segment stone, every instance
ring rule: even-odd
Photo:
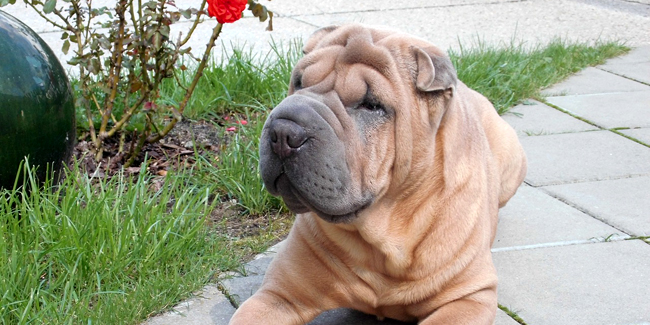
[[[520,139],[528,158],[528,172],[526,178],[527,183],[534,186],[554,185],[570,183],[611,179],[650,174],[650,148],[609,131],[593,131],[587,132],[530,137]]]
[[[228,300],[219,290],[215,285],[207,286],[193,298],[183,301],[169,312],[150,318],[141,325],[199,325],[208,324],[227,325],[230,319],[234,313],[235,309]]]
[[[648,84],[650,84],[650,45],[645,45],[634,49],[629,53],[623,56],[608,60],[605,64],[598,67],[603,70]]]
[[[244,277],[236,277],[229,279],[224,280],[222,284],[226,291],[231,297],[235,302],[235,303],[239,305],[249,298],[258,290],[262,283],[264,275],[262,274],[257,274]]]
[[[542,91],[542,94],[546,96],[558,96],[571,95],[620,92],[643,91],[649,91],[650,87],[634,81],[593,67],[589,67],[568,78],[568,79]]]
[[[244,267],[247,276],[254,275],[261,275],[265,274],[266,270],[273,259],[273,256],[265,256],[253,260],[246,264]]]
[[[519,136],[534,136],[595,130],[599,128],[582,121],[551,107],[537,101],[530,100],[527,104],[520,104],[514,107],[507,113],[501,117],[514,128]]]
[[[646,145],[650,145],[650,128],[641,128],[637,129],[622,130],[618,131],[620,132],[631,137],[636,139],[646,144]]]
[[[571,203],[580,209],[611,225],[626,232],[631,235],[650,236],[650,176],[639,177],[583,183],[550,186],[543,188],[553,195]]]
[[[502,305],[515,312],[528,324],[543,325],[569,324],[576,325],[611,324],[647,324],[650,320],[650,306],[647,295],[650,289],[650,245],[640,240],[623,241],[501,252],[493,254],[499,277],[499,300]]]
[[[540,189],[524,185],[520,187],[515,195],[499,213],[499,221],[496,238],[493,247],[493,251],[544,244],[561,245],[566,242],[600,240],[614,234],[624,235],[623,233],[549,195]]]
[[[585,119],[603,128],[610,129],[624,127],[650,127],[650,90],[648,91],[594,94],[586,95],[551,97],[547,98],[548,102],[561,108],[575,115]]]

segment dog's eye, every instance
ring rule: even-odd
[[[385,109],[383,105],[380,103],[376,101],[372,100],[364,100],[357,108],[379,113],[385,113]]]

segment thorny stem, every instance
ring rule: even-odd
[[[64,26],[50,19],[43,13],[37,9],[36,10],[36,6],[31,2],[25,1],[26,4],[36,11],[39,16],[44,19],[49,23],[56,27],[62,29],[62,30],[66,30],[68,29]],[[55,9],[53,12],[57,13],[59,11]]]
[[[106,137],[111,137],[124,126],[126,122],[128,122],[130,118],[135,112],[144,102],[147,97],[148,97],[149,91],[145,89],[145,92],[122,116],[120,120],[116,122],[112,128],[107,132]]]
[[[149,123],[145,123],[145,129],[140,135],[138,139],[138,142],[135,148],[132,148],[128,161],[124,164],[124,168],[127,168],[131,166],[137,157],[137,156],[141,151],[146,141],[147,135],[149,133],[150,127]]]
[[[108,136],[106,130],[109,121],[109,117],[111,116],[118,90],[122,65],[122,55],[124,43],[124,37],[126,21],[125,20],[125,13],[127,5],[127,0],[120,0],[120,1],[116,8],[116,13],[119,19],[118,30],[116,37],[116,41],[111,60],[111,67],[108,78],[111,92],[107,101],[104,113],[102,116],[102,120],[99,132],[99,138],[102,140]]]
[[[76,38],[77,47],[76,56],[79,57],[83,57],[85,47],[82,41],[82,31],[84,31],[83,18],[78,1],[70,1],[73,9],[75,25],[70,24],[68,19],[63,17],[60,13],[55,12],[59,17],[63,19],[67,25],[65,29],[73,33]],[[88,121],[91,140],[97,150],[95,154],[95,158],[98,162],[103,154],[103,149],[101,145],[101,139],[97,137],[97,134],[94,125],[90,102],[85,105],[86,116]],[[86,100],[90,100],[93,92],[89,89],[87,80],[91,77],[86,72],[86,70],[83,65],[79,65],[79,83],[82,89],[83,96]],[[99,104],[95,101],[96,108],[100,109]],[[87,35],[89,29],[85,29]]]
[[[41,17],[54,26],[70,33],[70,40],[77,44],[75,54],[79,67],[79,82],[82,93],[91,140],[95,148],[95,159],[99,161],[103,155],[103,141],[123,130],[131,118],[148,100],[155,101],[159,94],[162,81],[171,76],[186,93],[179,104],[166,107],[173,117],[162,129],[157,126],[152,112],[145,110],[146,120],[143,132],[136,132],[137,144],[132,142],[127,167],[133,163],[142,149],[145,143],[158,141],[169,133],[176,123],[182,120],[182,115],[205,69],[216,41],[222,29],[222,24],[216,25],[201,59],[197,60],[190,51],[182,49],[192,37],[205,12],[207,0],[202,0],[195,19],[186,35],[179,34],[173,51],[163,44],[169,37],[165,20],[165,6],[168,0],[159,0],[159,12],[153,20],[143,13],[143,0],[118,0],[115,9],[116,18],[111,37],[112,44],[106,66],[102,64],[96,66],[96,60],[102,60],[101,55],[103,51],[90,47],[95,41],[92,26],[92,20],[96,15],[92,8],[92,0],[67,0],[71,7],[65,13],[54,7],[53,13],[61,22],[48,18],[43,11],[35,9],[39,1],[24,1],[37,12]],[[173,68],[181,54],[185,54],[200,62],[188,88],[184,86]],[[121,87],[125,51],[132,48],[137,51],[130,62],[141,67],[137,75],[132,71],[128,78],[141,82],[142,86],[137,88]],[[107,92],[102,99],[96,98],[92,84],[92,75],[100,76]],[[155,23],[154,42],[161,42],[152,48],[146,39],[138,39],[146,37],[145,29]],[[124,110],[119,120],[115,119],[113,112],[121,95],[124,96]],[[127,13],[131,15],[135,38],[131,39],[127,28]],[[94,106],[102,117],[98,131],[93,120],[94,113]],[[129,105],[131,96],[140,94],[137,99]],[[120,148],[124,146],[124,133],[121,133]],[[148,69],[153,58],[154,66]],[[129,46],[133,40],[138,42]]]
[[[215,27],[208,43],[205,51],[197,69],[193,79],[183,99],[179,105],[178,111],[178,115],[168,123],[162,131],[147,139],[147,142],[152,143],[158,141],[170,132],[177,122],[181,120],[180,114],[182,114],[195,88],[203,74],[203,71],[209,59],[211,51],[214,46],[216,40],[219,36],[222,29],[222,24],[218,23]]]
[[[200,22],[201,21],[200,16],[201,18],[201,14],[199,13],[196,18],[193,24],[184,39],[178,43],[178,48],[182,47],[183,46],[187,43],[194,32],[194,31]],[[207,0],[203,0],[200,6],[199,10],[200,12],[204,10],[205,6]]]

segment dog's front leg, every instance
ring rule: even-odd
[[[296,325],[305,324],[309,321],[317,316],[320,312],[314,308],[310,308],[306,306],[268,290],[260,289],[257,293],[243,303],[236,311],[229,324],[234,325],[271,324],[286,325]]]
[[[353,276],[342,262],[330,251],[325,248],[329,245],[322,240],[314,239],[309,231],[312,227],[305,225],[305,219],[299,216],[283,247],[268,267],[261,287],[255,294],[240,306],[231,320],[230,325],[246,325],[269,324],[278,325],[305,324],[326,310],[350,306],[351,296],[355,286],[349,281]]]
[[[496,294],[493,290],[486,289],[464,298],[452,301],[440,307],[433,313],[419,322],[420,325],[444,325],[448,324],[452,325],[493,325],[497,309]]]

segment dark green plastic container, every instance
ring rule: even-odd
[[[53,52],[43,40],[27,26],[10,15],[0,11],[0,188],[12,188],[15,180],[20,163],[28,156],[30,165],[37,166],[37,175],[42,182],[47,170],[58,175],[71,156],[75,139],[75,122],[73,96],[69,81],[63,68]]]

